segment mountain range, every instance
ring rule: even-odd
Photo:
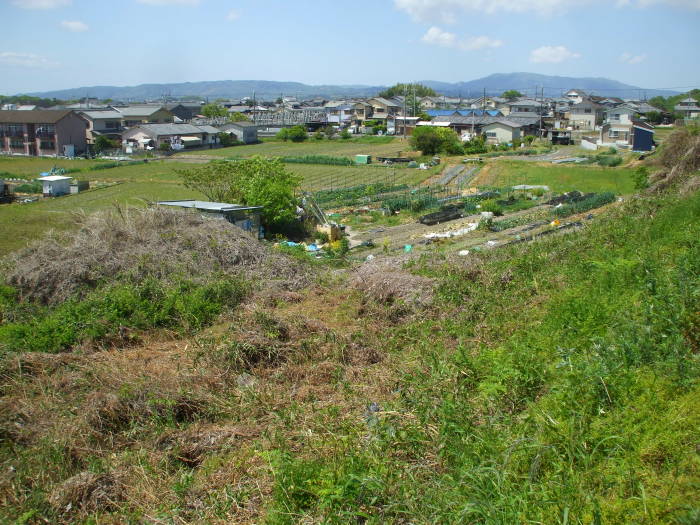
[[[297,82],[285,82],[254,80],[222,80],[216,81],[152,84],[120,87],[116,86],[94,86],[30,93],[30,95],[67,100],[79,99],[87,96],[101,99],[128,100],[155,100],[165,96],[177,98],[194,97],[205,99],[249,97],[255,95],[258,99],[267,100],[274,99],[282,95],[306,99],[316,97],[332,98],[374,96],[387,86],[351,85],[309,85]],[[566,91],[573,88],[585,90],[591,94],[624,98],[647,98],[659,95],[667,97],[678,93],[671,91],[647,89],[604,78],[551,76],[532,73],[509,73],[505,74],[494,74],[475,80],[454,83],[426,80],[417,82],[430,87],[440,94],[448,96],[475,97],[483,94],[496,95],[512,88],[531,96],[542,93],[547,97],[560,96]]]

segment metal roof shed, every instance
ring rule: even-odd
[[[159,205],[187,209],[196,210],[207,217],[225,220],[252,234],[258,238],[262,238],[263,234],[261,219],[262,206],[245,206],[236,204],[191,200],[178,200],[176,201],[161,201],[156,203]]]

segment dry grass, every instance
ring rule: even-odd
[[[351,279],[351,284],[370,298],[384,305],[392,305],[398,303],[412,307],[425,307],[432,303],[433,297],[434,279],[428,278],[413,274],[403,268],[405,258],[385,257],[365,262],[357,269]]]
[[[657,162],[663,168],[651,177],[651,183],[650,192],[661,192],[700,168],[700,135],[687,127],[674,131],[670,139],[662,148]],[[686,194],[691,193],[693,188],[692,182],[690,188],[685,190]]]
[[[88,291],[118,276],[127,276],[137,283],[148,277],[167,280],[178,277],[195,280],[203,280],[220,274],[250,277],[276,284],[286,289],[298,288],[306,282],[307,275],[301,266],[282,254],[273,251],[228,222],[202,218],[199,214],[152,207],[144,210],[118,208],[113,211],[82,217],[79,232],[55,235],[36,243],[8,260],[7,282],[18,289],[24,298],[51,304],[57,304],[71,297]]]

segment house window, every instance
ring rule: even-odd
[[[13,148],[24,148],[24,144],[23,139],[15,137],[12,137],[10,141],[10,147]]]
[[[486,137],[489,138],[496,138],[497,136],[496,132],[486,132]]]
[[[55,150],[55,142],[53,141],[43,141],[43,139],[40,143],[40,148],[43,150]]]
[[[118,129],[120,125],[118,121],[106,121],[105,124],[105,128],[108,129]]]
[[[584,111],[584,113],[590,114],[592,112],[591,108],[585,108]]]

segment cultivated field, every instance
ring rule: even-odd
[[[553,192],[564,192],[574,190],[585,192],[596,192],[611,191],[618,194],[628,194],[634,191],[632,176],[633,169],[627,168],[609,168],[587,165],[558,165],[501,159],[489,164],[480,173],[474,182],[475,185],[486,186],[497,186],[501,187],[521,184],[548,185]]]

